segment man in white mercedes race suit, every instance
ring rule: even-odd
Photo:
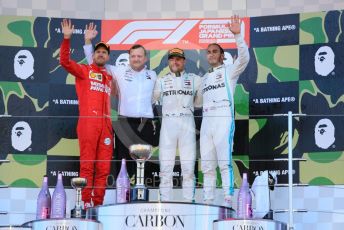
[[[160,134],[159,149],[160,173],[160,201],[172,201],[173,174],[173,170],[175,163],[176,151],[179,150],[181,165],[183,180],[182,184],[184,201],[193,202],[194,198],[195,178],[194,172],[196,153],[196,140],[194,116],[193,117],[194,107],[194,103],[197,103],[196,95],[200,85],[200,77],[194,74],[185,72],[185,58],[184,51],[178,48],[174,48],[168,51],[168,61],[170,72],[164,76],[157,79],[154,91],[154,100],[159,101],[162,106],[162,122]]]
[[[224,205],[231,206],[234,190],[234,179],[232,163],[232,159],[233,141],[235,125],[234,114],[234,92],[239,76],[245,69],[249,61],[249,55],[248,48],[241,34],[241,19],[237,16],[232,16],[228,25],[229,30],[234,34],[238,51],[238,57],[232,65],[223,65],[224,55],[224,51],[221,46],[215,43],[209,45],[207,49],[207,58],[208,62],[211,67],[202,79],[201,89],[201,93],[203,97],[203,116],[200,136],[201,166],[204,177],[204,182],[203,186],[204,194],[204,202],[210,204],[214,203],[216,183],[216,167],[219,166],[222,182],[222,186],[224,194]]]

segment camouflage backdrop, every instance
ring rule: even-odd
[[[236,126],[233,155],[236,181],[237,187],[241,182],[241,173],[248,171],[251,182],[262,170],[277,170],[279,182],[283,183],[287,181],[287,162],[273,160],[277,158],[286,158],[288,151],[288,126],[286,117],[272,115],[290,112],[307,115],[293,118],[293,147],[294,157],[302,157],[308,161],[294,163],[294,181],[316,185],[344,184],[344,177],[338,174],[344,167],[344,116],[344,51],[343,42],[344,18],[343,11],[324,12],[248,18],[246,22],[249,27],[250,64],[240,78],[235,92]],[[0,184],[7,184],[14,187],[39,187],[44,173],[50,177],[50,185],[54,185],[57,171],[63,172],[66,186],[71,178],[78,175],[79,167],[79,150],[76,132],[78,105],[74,87],[74,77],[68,74],[59,64],[59,47],[62,40],[60,25],[61,19],[55,18],[0,16],[0,114],[4,115],[0,119],[0,159],[9,159],[10,163],[0,165]],[[187,71],[203,75],[208,68],[204,49],[186,49]],[[91,20],[73,20],[76,29],[72,39],[71,57],[79,63],[85,63],[82,47],[84,27]],[[168,71],[166,50],[149,50],[149,67],[155,70],[160,77]],[[151,162],[146,165],[147,185],[157,187],[159,182],[158,148],[156,148]],[[127,57],[124,50],[111,50],[111,64],[125,64]],[[118,169],[113,167],[108,182],[110,188],[114,186]],[[231,62],[237,55],[236,49],[226,49],[227,62]],[[99,32],[95,42],[101,40],[104,21],[93,21],[97,24]],[[198,180],[198,186],[202,186],[202,175],[198,161],[195,168]],[[180,164],[175,165],[175,184],[180,185]],[[201,120],[201,111],[195,111],[198,130]],[[112,102],[114,123],[116,120],[116,98]],[[157,117],[161,108],[156,107]],[[131,178],[135,172],[130,172]]]

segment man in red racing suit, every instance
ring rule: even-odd
[[[110,162],[112,157],[113,145],[113,134],[110,116],[110,97],[112,80],[112,76],[108,75],[104,66],[108,59],[110,51],[109,46],[104,43],[100,43],[96,44],[93,59],[93,64],[89,65],[79,64],[70,59],[70,40],[74,27],[69,20],[64,19],[61,24],[64,37],[60,51],[60,64],[70,73],[75,76],[76,80],[75,86],[79,102],[79,116],[77,128],[80,150],[80,176],[87,179],[87,185],[82,191],[82,198],[85,208],[100,205],[103,203],[106,185],[106,180],[110,170]]]

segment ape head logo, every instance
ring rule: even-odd
[[[129,64],[129,54],[127,53],[123,53],[121,54],[120,54],[116,60],[115,65],[118,66],[128,66]]]
[[[331,47],[327,46],[321,46],[317,51],[315,55],[314,60],[315,69],[316,73],[322,76],[327,76],[334,70],[335,66],[334,62],[335,56],[335,55]]]
[[[14,62],[14,72],[17,77],[24,80],[30,77],[34,72],[34,60],[33,56],[29,50],[21,50],[15,55]]]
[[[14,125],[12,129],[11,136],[12,147],[17,150],[19,151],[23,151],[27,149],[32,143],[32,139],[31,141],[32,135],[32,131],[28,123],[24,121],[19,121]]]
[[[324,118],[326,119],[323,119],[319,120],[315,127],[314,134],[315,138],[315,142],[318,147],[322,149],[328,149],[335,141],[335,128],[331,120]]]

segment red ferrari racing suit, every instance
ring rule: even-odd
[[[110,171],[110,162],[112,158],[113,144],[113,134],[110,116],[110,97],[112,80],[112,76],[107,73],[105,67],[100,67],[94,64],[89,65],[79,64],[70,59],[70,39],[64,39],[61,45],[60,64],[70,73],[76,77],[76,81],[75,85],[79,103],[79,118],[77,128],[80,150],[80,176],[87,179],[87,185],[82,191],[82,198],[85,204],[90,203],[92,198],[94,206],[101,205],[105,194],[106,182],[107,177]],[[92,194],[93,187],[93,196]]]

